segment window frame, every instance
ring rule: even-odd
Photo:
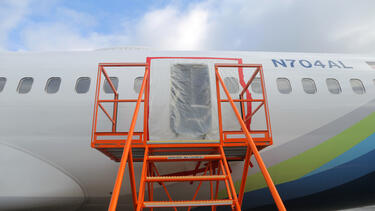
[[[90,91],[91,83],[91,78],[86,76],[81,77],[77,78],[75,86],[75,92],[78,94],[85,94],[89,92]],[[78,85],[82,79],[88,79],[89,82],[87,90],[84,92],[78,92]]]
[[[33,77],[24,77],[22,78],[21,78],[18,84],[16,91],[20,94],[27,94],[32,90],[34,79]],[[20,92],[20,88],[24,85],[23,84],[26,79],[31,79],[31,84],[28,90],[26,91],[28,92]]]
[[[278,77],[277,79],[276,77],[276,82],[277,88],[280,94],[291,94],[293,90],[292,87],[291,83],[289,79],[285,77]],[[280,80],[284,80],[288,82],[290,88],[288,92],[284,92],[280,90],[279,82]]]
[[[366,89],[362,81],[363,80],[361,80],[358,78],[351,78],[349,81],[350,84],[353,92],[358,95],[362,95],[366,93]],[[352,82],[352,81],[356,81],[360,83],[362,89],[362,93],[357,93],[354,88]]]
[[[308,94],[312,94],[310,95],[316,94],[318,90],[317,91],[317,87],[314,79],[310,78],[302,78],[301,81],[302,87],[305,93]],[[306,90],[305,86],[304,81],[308,81],[312,82],[312,84],[314,88],[314,92],[310,93]]]
[[[60,89],[61,84],[62,80],[61,77],[50,77],[47,81],[45,87],[45,92],[48,94],[56,94]],[[49,92],[48,90],[48,86],[51,81],[55,79],[58,79],[59,81],[59,83],[56,91],[54,92]]]
[[[333,78],[326,78],[326,85],[329,92],[330,93],[336,95],[338,95],[342,93],[342,89],[340,83],[337,79]],[[328,84],[328,80],[331,80],[337,82],[338,88],[339,88],[339,92],[337,93],[333,92],[330,88]]]
[[[0,83],[2,79],[4,79],[3,82],[4,80],[3,86],[0,86],[0,93],[3,92],[3,91],[5,88],[7,82],[7,78],[5,77],[0,77]]]

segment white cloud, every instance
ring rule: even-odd
[[[164,49],[193,50],[243,50],[282,51],[367,53],[375,53],[375,14],[371,8],[375,8],[375,1],[369,0],[350,1],[346,0],[337,0],[327,1],[323,0],[309,1],[287,0],[283,1],[275,0],[256,1],[252,0],[225,0],[219,1],[209,0],[181,5],[174,1],[162,8],[158,8],[147,11],[140,18],[125,21],[117,19],[114,23],[118,25],[116,31],[104,32],[97,31],[98,20],[94,14],[89,14],[67,8],[60,8],[56,10],[59,17],[50,21],[40,22],[27,19],[29,2],[25,0],[20,3],[8,3],[12,10],[7,9],[8,13],[0,23],[0,48],[8,48],[7,37],[10,31],[19,25],[22,21],[26,22],[20,31],[23,48],[30,50],[57,50],[90,49],[129,45],[147,46]],[[0,11],[4,10],[1,6]]]
[[[110,46],[116,43],[125,43],[128,37],[124,36],[104,35],[94,32],[88,34],[84,36],[80,32],[78,28],[70,26],[71,25],[60,22],[58,23],[49,23],[41,25],[39,24],[35,25],[31,25],[25,29],[22,33],[24,43],[28,50],[34,50],[38,51],[49,50],[84,50],[100,48],[104,46]]]
[[[16,27],[17,27],[26,15],[28,11],[29,0],[19,0],[15,1],[9,0],[3,0],[1,1],[0,2],[0,50],[3,50],[7,48],[7,44],[9,33]]]
[[[137,23],[136,30],[136,36],[134,41],[143,45],[148,45],[159,48],[175,49],[196,50],[201,49],[204,45],[203,41],[206,39],[208,26],[207,24],[208,12],[198,7],[194,7],[187,11],[182,11],[174,7],[170,6],[163,9],[152,11],[148,13]]]
[[[86,13],[80,12],[65,8],[60,8],[56,10],[58,19],[52,21],[36,22],[30,21],[21,31],[21,37],[25,47],[28,50],[36,51],[61,50],[88,50],[116,45],[116,43],[121,44],[128,42],[128,38],[126,35],[118,34],[102,34],[94,31],[90,31],[91,28],[97,24],[94,17]]]
[[[331,39],[344,44],[343,48],[347,51],[354,49],[359,49],[366,52],[370,52],[375,53],[375,16],[369,17],[358,22],[351,22],[347,23],[336,31],[337,32],[331,34]]]
[[[280,51],[324,52],[365,53],[375,53],[375,36],[373,36],[375,21],[375,14],[372,9],[375,8],[375,1],[366,0],[356,1],[337,0],[331,1],[318,0],[314,1],[300,1],[296,0],[282,1],[255,1],[225,0],[218,4],[211,1],[206,8],[210,11],[215,11],[210,14],[209,34],[220,35],[210,39],[206,47],[210,49]],[[350,33],[356,26],[360,26],[360,30],[355,33]],[[345,38],[340,34],[346,34]]]

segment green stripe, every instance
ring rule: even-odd
[[[351,127],[322,143],[296,156],[268,168],[268,170],[275,184],[280,184],[298,179],[328,162],[350,149],[375,132],[375,112],[374,112]],[[245,189],[246,192],[260,189],[266,187],[266,184],[262,175],[259,171],[258,173],[248,176]],[[236,181],[235,185],[237,190],[239,191],[240,181]],[[222,192],[223,194],[227,193]]]

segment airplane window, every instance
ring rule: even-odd
[[[277,85],[279,92],[283,94],[287,94],[291,93],[292,90],[290,82],[287,78],[277,78]]]
[[[315,94],[317,91],[316,85],[313,79],[307,78],[303,78],[302,81],[303,88],[305,92],[305,93],[310,94]]]
[[[111,87],[107,81],[108,80],[105,80],[104,87],[104,92],[107,93],[113,93],[113,91]],[[110,79],[114,86],[117,91],[118,85],[118,83],[119,81],[117,77],[110,77]]]
[[[82,94],[87,93],[89,91],[91,80],[89,77],[80,77],[79,79],[78,77],[76,84],[75,89],[77,93]]]
[[[252,91],[255,93],[259,93],[258,94],[262,93],[261,82],[259,77],[256,78],[255,77],[251,84]]]
[[[362,82],[360,81],[362,80],[356,79],[350,79],[350,81],[352,88],[353,92],[357,94],[363,94],[365,93],[365,89]]]
[[[2,92],[5,86],[6,82],[6,78],[4,77],[0,77],[0,92]]]
[[[143,79],[143,77],[137,77],[136,79],[135,77],[134,84],[134,91],[137,93],[139,93],[142,85]]]
[[[329,91],[330,92],[333,94],[340,94],[342,92],[339,82],[335,79],[331,78],[329,78],[327,79],[326,80],[327,87]]]
[[[31,90],[33,82],[33,78],[29,77],[25,77],[21,79],[17,88],[18,93],[22,94],[26,94],[27,93]]]
[[[53,77],[49,79],[48,79],[45,89],[46,92],[50,94],[57,93],[60,87],[61,82],[61,78],[59,77]]]
[[[239,86],[238,79],[234,77],[225,77],[224,79],[224,83],[230,94],[237,94],[239,91]]]

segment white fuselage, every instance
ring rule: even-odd
[[[96,79],[98,62],[145,62],[146,57],[200,57],[241,58],[244,63],[263,64],[266,89],[274,144],[262,152],[267,165],[273,165],[303,151],[286,152],[282,151],[278,152],[277,148],[295,139],[311,132],[371,101],[375,95],[375,71],[365,61],[375,61],[375,58],[346,55],[288,53],[238,52],[178,52],[135,50],[129,51],[114,50],[110,51],[26,53],[0,53],[0,77],[6,77],[5,87],[0,93],[0,210],[21,209],[44,207],[51,207],[65,209],[76,209],[80,207],[96,207],[105,209],[112,190],[118,168],[118,164],[90,146]],[[143,76],[124,71],[115,75],[119,78],[119,90],[136,99],[137,93],[132,89],[135,77]],[[91,77],[90,90],[82,95],[75,92],[76,80],[80,77]],[[46,81],[52,77],[61,77],[61,85],[57,93],[49,94],[45,92]],[[20,80],[25,77],[32,77],[34,81],[30,93],[22,94],[17,92]],[[332,94],[327,90],[326,78],[336,78],[341,84],[341,94]],[[278,78],[287,78],[290,82],[292,90],[289,94],[280,94],[276,82]],[[313,94],[305,93],[301,81],[304,77],[315,80],[317,92]],[[365,94],[357,94],[353,92],[350,79],[360,79],[365,87]],[[120,203],[123,207],[130,205],[129,184],[125,182]],[[151,66],[151,71],[158,72],[158,67],[169,65],[166,61],[155,60],[155,67]],[[120,111],[130,119],[133,107],[120,106]],[[236,174],[236,169],[242,168],[241,163],[233,163],[233,176],[238,179],[241,175]],[[217,61],[214,59],[197,61],[211,65]],[[171,183],[170,190],[179,190],[182,186]],[[160,74],[160,80],[169,80],[169,75]],[[136,163],[136,172],[140,172],[141,164]],[[184,59],[170,59],[172,63],[180,62]],[[257,168],[252,168],[250,174],[257,172]],[[319,60],[323,65],[313,65]],[[273,155],[265,152],[269,150],[273,150]],[[329,68],[329,61],[333,61],[336,66],[331,63]],[[291,60],[295,60],[292,65]]]

